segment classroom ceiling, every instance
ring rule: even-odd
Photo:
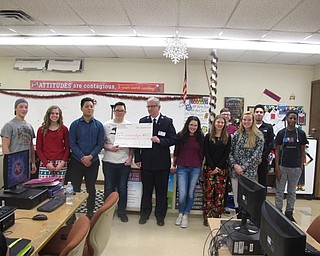
[[[48,36],[52,38],[64,36],[100,37],[127,36],[132,37],[158,37],[169,38],[174,36],[177,31],[180,38],[198,38],[228,40],[248,40],[254,42],[287,42],[299,44],[307,44],[320,45],[320,0],[314,0],[53,0],[0,0],[0,56],[5,57],[32,58],[137,58],[148,59],[163,59],[163,47],[122,46],[110,45],[91,46],[79,45],[50,45],[50,41],[42,45],[21,45],[1,44],[1,40],[7,37],[33,37]],[[239,50],[217,49],[218,61],[282,64],[315,65],[320,63],[320,54],[300,53],[292,53],[244,49]],[[210,60],[212,49],[188,48],[189,59],[196,60]]]

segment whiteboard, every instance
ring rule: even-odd
[[[161,103],[161,113],[173,119],[173,122],[177,132],[182,129],[185,119],[185,105],[181,102],[181,97],[164,95],[153,95],[143,94],[143,96],[136,94],[119,94],[115,95],[109,94],[98,95],[89,93],[76,96],[72,93],[68,92],[30,91],[2,91],[5,92],[9,92],[10,95],[1,93],[0,89],[1,112],[0,119],[0,124],[1,128],[10,120],[14,117],[14,103],[17,99],[23,97],[29,102],[29,110],[25,120],[30,123],[36,131],[40,127],[47,109],[52,105],[58,105],[62,110],[64,123],[68,128],[75,119],[82,117],[82,113],[80,109],[80,100],[85,97],[90,97],[96,100],[94,117],[103,123],[111,119],[112,110],[110,105],[114,105],[116,102],[121,101],[125,103],[127,108],[127,113],[125,117],[127,120],[133,123],[137,123],[141,117],[148,115],[146,100],[151,96],[155,96],[159,98]],[[166,99],[165,101],[161,101],[161,98]],[[60,98],[63,96],[68,96],[64,98]],[[49,98],[54,96],[57,98]]]

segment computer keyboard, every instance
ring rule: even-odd
[[[305,256],[320,256],[320,251],[313,247],[311,244],[307,243],[306,242],[305,251]]]
[[[7,216],[15,211],[16,207],[10,206],[0,206],[0,220]]]
[[[38,211],[47,212],[51,212],[58,208],[59,207],[63,204],[64,204],[66,200],[66,196],[64,194],[62,195],[58,195],[52,198],[47,202],[37,208]]]

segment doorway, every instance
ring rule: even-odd
[[[315,181],[315,185],[314,196],[318,198],[320,197],[320,159],[319,155],[320,149],[319,151],[320,146],[319,144],[320,142],[320,106],[319,102],[320,96],[320,80],[317,80],[312,82],[311,87],[311,91],[310,112],[309,134],[309,135],[317,139],[318,145],[317,153],[317,157]]]

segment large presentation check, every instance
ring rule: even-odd
[[[152,143],[151,139],[152,135],[152,123],[140,123],[136,124],[121,124],[117,126],[117,130],[116,132],[114,145],[118,145],[121,147],[142,148],[152,148]]]

